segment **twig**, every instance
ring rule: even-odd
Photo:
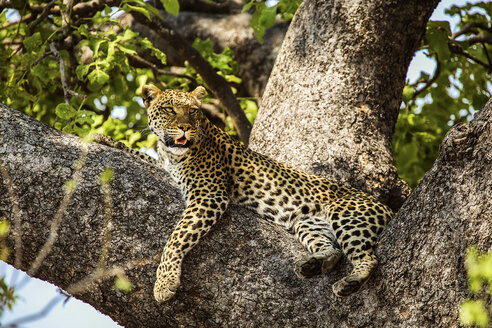
[[[434,53],[434,54],[436,61],[436,69],[435,69],[433,77],[427,80],[424,85],[420,89],[416,89],[412,97],[412,101],[414,99],[421,93],[432,85],[438,78],[441,72],[441,65],[437,53]]]
[[[131,54],[126,54],[130,61],[132,62],[133,66],[140,65],[144,67],[150,68],[152,71],[156,72],[161,75],[165,75],[183,78],[187,79],[198,85],[198,83],[195,78],[192,77],[188,75],[176,73],[174,72],[164,70],[159,68],[153,63],[139,56]]]
[[[26,21],[30,21],[32,18],[32,14],[27,14],[27,15],[20,18],[19,20],[10,22],[5,24],[5,25],[0,26],[0,30],[7,28],[13,25],[21,23]]]
[[[475,35],[465,40],[466,41],[471,45],[477,43],[485,43],[492,44],[492,36],[482,35],[484,34],[477,34],[479,35]]]
[[[486,63],[477,58],[476,58],[469,54],[464,51],[462,47],[456,44],[452,43],[448,43],[448,47],[452,53],[460,55],[462,55],[467,58],[483,66],[488,69],[492,69],[492,66],[490,66]]]
[[[65,73],[65,68],[64,61],[62,57],[56,48],[54,43],[50,43],[50,47],[52,54],[59,62],[60,68],[60,72],[65,103],[70,104],[70,96],[74,96],[79,98],[84,100],[85,96],[81,95],[74,91],[70,89],[69,89]]]
[[[481,44],[483,48],[483,50],[485,54],[490,67],[492,67],[492,61],[489,54],[487,49],[484,43],[481,43]],[[491,69],[489,68],[489,72],[491,72]]]
[[[29,35],[32,35],[36,26],[50,14],[50,9],[55,6],[57,0],[52,0],[51,2],[46,5],[40,15],[30,24],[29,29]]]
[[[114,266],[108,269],[98,271],[97,269],[91,274],[87,276],[81,280],[69,286],[66,290],[69,294],[74,295],[80,294],[88,290],[95,284],[119,274],[123,274],[125,270],[130,270],[137,267],[140,267],[156,263],[160,259],[160,254],[157,254],[150,258],[138,259],[130,261],[122,265]]]
[[[9,323],[4,326],[6,328],[18,328],[20,324],[21,324],[37,320],[44,317],[48,315],[52,310],[63,298],[61,295],[57,295],[51,299],[43,308],[43,309],[38,312],[19,318]]]
[[[12,204],[13,219],[14,225],[13,233],[15,246],[15,257],[14,266],[20,269],[22,262],[22,239],[21,212],[19,206],[19,199],[13,190],[13,186],[12,181],[8,172],[6,168],[0,160],[0,171],[4,181],[10,199]]]
[[[195,49],[175,30],[164,21],[156,17],[149,21],[146,16],[137,12],[133,12],[132,14],[138,22],[149,27],[170,44],[182,58],[186,59],[190,64],[201,76],[205,82],[212,91],[215,97],[219,99],[226,109],[236,129],[241,140],[247,145],[252,126],[240,106],[232,91],[230,86],[224,78],[218,74],[208,62],[201,56],[199,52]]]
[[[451,39],[454,40],[460,36],[464,34],[471,33],[477,34],[477,32],[473,29],[477,28],[481,29],[489,32],[492,33],[492,27],[490,27],[481,23],[476,22],[472,22],[464,25],[462,29],[452,34]]]

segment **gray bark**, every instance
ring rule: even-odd
[[[257,119],[250,138],[252,148],[281,161],[302,169],[331,178],[369,192],[395,209],[400,207],[410,190],[398,177],[392,159],[391,140],[400,105],[407,67],[425,30],[426,23],[438,1],[401,1],[396,3],[385,1],[313,1],[303,2],[291,23],[267,85]]]
[[[484,250],[492,248],[492,200],[489,195],[492,188],[492,102],[489,102],[472,123],[455,127],[447,135],[436,163],[404,205],[383,235],[378,252],[381,264],[362,292],[345,299],[335,298],[330,286],[350,269],[344,261],[331,273],[306,281],[297,278],[292,269],[293,259],[304,252],[292,236],[243,209],[232,207],[225,216],[184,261],[182,283],[175,298],[159,307],[152,299],[152,287],[157,262],[125,271],[135,287],[130,294],[114,290],[111,278],[78,297],[127,327],[354,327],[457,327],[457,308],[466,295],[466,278],[463,263],[466,248],[473,244]],[[36,276],[64,288],[92,273],[100,257],[104,206],[99,175],[105,167],[114,167],[115,175],[111,188],[114,204],[108,267],[141,258],[151,258],[162,248],[180,214],[182,204],[166,173],[148,166],[118,150],[91,144],[82,179],[66,212],[55,244]],[[52,129],[13,110],[0,107],[0,159],[10,174],[22,221],[22,263],[19,268],[27,270],[46,239],[53,217],[59,207],[64,185],[74,170],[74,164],[80,155],[81,139]],[[3,180],[0,186],[0,215],[12,220],[16,217]],[[15,251],[16,247],[12,238],[9,245]]]
[[[160,306],[153,301],[152,288],[157,262],[125,271],[135,288],[129,294],[115,290],[109,278],[78,297],[127,327],[458,327],[457,308],[466,295],[466,277],[463,266],[465,249],[473,243],[483,250],[492,248],[491,240],[492,106],[490,101],[470,124],[453,128],[447,135],[436,163],[406,202],[383,235],[378,252],[380,267],[362,291],[346,299],[335,298],[330,286],[351,269],[345,260],[333,272],[307,281],[298,280],[292,269],[294,258],[304,255],[302,248],[292,236],[243,209],[231,206],[227,214],[186,258],[183,265],[182,283],[174,299]],[[435,3],[402,2],[397,4],[365,2],[363,8],[324,1],[306,0],[293,23],[265,95],[265,101],[255,127],[253,143],[257,149],[296,166],[320,173],[368,190],[397,207],[402,202],[401,194],[406,189],[397,179],[390,161],[390,141],[406,67]],[[60,226],[55,244],[35,276],[65,288],[91,274],[97,266],[101,252],[101,235],[105,208],[99,176],[105,167],[113,167],[115,174],[111,187],[113,210],[108,267],[137,259],[152,258],[160,252],[180,215],[182,203],[167,174],[117,150],[90,144],[82,181],[78,185]],[[60,205],[66,181],[70,179],[81,152],[81,139],[52,129],[2,105],[0,109],[0,159],[12,178],[10,185],[16,197],[9,196],[5,179],[0,180],[0,215],[10,219],[14,231],[8,243],[14,255],[19,248],[14,237],[20,232],[22,243],[22,262],[16,266],[27,271],[48,236],[51,223]],[[22,231],[15,229],[16,206],[20,209]],[[288,50],[299,65],[290,65]]]

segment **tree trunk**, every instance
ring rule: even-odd
[[[342,300],[333,295],[331,285],[350,270],[347,261],[340,263],[334,271],[308,281],[299,280],[293,272],[294,259],[305,252],[293,236],[244,209],[231,206],[226,215],[184,260],[181,284],[175,298],[160,306],[153,301],[152,290],[159,255],[183,208],[179,195],[167,174],[117,150],[94,144],[88,145],[87,159],[81,171],[82,179],[77,185],[59,226],[55,241],[35,276],[72,291],[81,280],[101,271],[105,256],[104,245],[109,245],[106,268],[122,267],[134,287],[128,294],[114,289],[111,274],[120,271],[112,269],[102,276],[111,276],[77,296],[127,327],[426,327],[458,327],[457,308],[466,294],[466,277],[463,267],[464,250],[473,243],[483,250],[492,248],[491,234],[492,106],[490,101],[471,124],[454,127],[448,134],[435,164],[389,225],[380,243],[378,270],[361,292]],[[397,178],[391,163],[390,143],[406,68],[435,2],[365,3],[360,8],[347,2],[305,0],[292,24],[265,95],[264,105],[255,126],[253,143],[256,148],[283,161],[365,189],[398,207],[405,187]],[[74,173],[84,145],[79,138],[52,129],[4,106],[0,106],[0,163],[5,169],[0,182],[0,215],[11,222],[12,233],[8,240],[12,255],[8,261],[20,269],[29,270],[49,236],[59,208],[63,208],[64,186]],[[115,173],[110,189],[112,200],[108,202],[98,176],[107,167],[112,167]],[[112,209],[110,226],[108,222],[107,208]],[[110,227],[110,235],[103,233],[105,225]]]
[[[398,115],[407,68],[425,29],[426,24],[438,0],[389,2],[377,0],[365,1],[323,1],[307,0],[302,3],[290,25],[265,91],[259,113],[250,140],[252,148],[276,159],[307,171],[322,175],[369,192],[394,209],[399,208],[410,191],[407,185],[398,178],[393,162],[391,148],[392,133]]]
[[[78,297],[127,327],[159,326],[180,327],[419,327],[457,327],[457,309],[466,294],[466,276],[463,263],[466,248],[473,244],[484,250],[492,248],[492,201],[489,194],[492,189],[492,100],[471,123],[455,127],[447,135],[436,163],[401,209],[384,234],[378,252],[380,264],[376,273],[361,292],[345,299],[334,297],[330,286],[350,269],[344,261],[331,273],[304,282],[297,278],[292,269],[293,258],[301,256],[304,251],[292,236],[243,209],[232,207],[212,231],[185,259],[181,285],[175,298],[159,307],[152,298],[152,286],[158,259],[154,256],[159,253],[183,209],[178,194],[165,173],[149,166],[117,150],[94,144],[90,144],[87,160],[82,170],[83,176],[63,217],[55,244],[35,276],[66,288],[91,274],[100,260],[105,203],[98,177],[105,167],[112,167],[115,173],[111,188],[113,210],[108,267],[140,259],[155,259],[147,266],[140,265],[125,271],[135,288],[129,294],[114,290],[111,277]],[[8,184],[4,178],[0,186],[0,217],[8,218],[14,231],[8,244],[15,255],[20,248],[14,242],[17,232],[15,219],[18,212],[21,220],[22,260],[16,267],[28,270],[48,236],[51,223],[60,206],[65,182],[71,178],[75,164],[81,153],[81,139],[55,130],[10,109],[0,107],[0,159],[12,179]],[[13,189],[14,200],[7,191],[8,185]],[[8,262],[16,262],[12,255]]]

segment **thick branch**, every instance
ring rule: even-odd
[[[299,280],[292,271],[293,257],[303,254],[299,244],[291,236],[245,211],[234,207],[184,261],[182,282],[175,299],[158,307],[151,296],[157,259],[145,266],[163,246],[182,210],[180,198],[165,173],[116,150],[99,145],[90,145],[79,183],[60,223],[57,240],[35,275],[74,292],[78,282],[91,283],[123,270],[135,286],[131,294],[115,291],[110,278],[79,297],[127,327],[198,327],[292,326],[299,327],[380,327],[384,326],[457,327],[457,307],[466,295],[467,284],[463,264],[464,254],[468,245],[475,244],[483,251],[492,248],[490,218],[492,214],[492,201],[490,197],[492,168],[492,110],[490,102],[470,124],[453,128],[445,139],[438,161],[386,230],[379,250],[380,266],[363,291],[346,299],[335,298],[330,285],[349,269],[343,262],[334,272],[306,281]],[[65,183],[72,175],[81,153],[80,139],[52,129],[0,104],[0,158],[11,177],[10,181],[0,180],[0,216],[13,221],[17,211],[21,212],[22,228],[21,233],[23,250],[22,269],[31,265],[46,240],[54,215],[59,209]],[[115,268],[91,277],[101,258],[101,234],[105,220],[104,192],[99,182],[99,174],[109,165],[115,172],[111,187],[113,206],[112,228],[108,251],[108,266]],[[9,185],[17,196],[18,210],[14,208],[5,183]],[[10,247],[15,250],[15,243],[10,239]]]

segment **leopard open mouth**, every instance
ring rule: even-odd
[[[177,139],[173,139],[174,141],[173,147],[189,147],[191,143],[191,141],[189,141],[183,134],[183,136]]]

